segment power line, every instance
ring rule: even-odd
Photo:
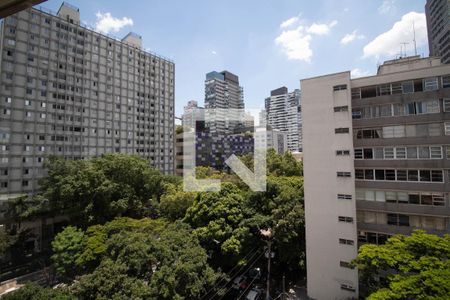
[[[245,274],[259,259],[263,254],[264,256],[264,252],[262,252],[254,261],[242,274]],[[220,300],[233,288],[233,284],[232,286],[228,288],[225,292],[219,299]]]
[[[227,278],[223,277],[217,282],[216,282],[214,286],[208,290],[206,294],[205,294],[199,299],[201,300],[211,292],[224,280]],[[234,278],[240,271],[240,270],[232,276],[229,275],[238,267],[240,267],[241,270],[246,265],[240,266],[237,263],[230,271],[226,273],[227,276],[231,278]],[[247,257],[250,255],[252,256],[247,260],[250,262],[258,252],[259,251],[253,252],[259,247],[255,247],[243,258],[244,260],[248,258]],[[229,283],[227,281],[224,286]]]

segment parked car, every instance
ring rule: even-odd
[[[253,280],[257,280],[261,279],[261,269],[259,268],[253,268],[248,271],[248,277]]]
[[[247,284],[247,277],[243,275],[239,275],[241,276],[236,277],[233,281],[232,287],[235,289],[239,290],[240,289],[246,289],[248,285]]]
[[[245,300],[258,300],[262,299],[262,294],[261,290],[254,288],[250,290],[246,296]]]

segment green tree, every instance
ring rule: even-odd
[[[76,161],[67,161],[60,158],[51,158],[46,165],[48,175],[41,183],[43,192],[35,198],[42,214],[53,215],[67,215],[73,218],[70,224],[77,224],[86,225],[102,223],[121,216],[127,216],[137,218],[141,218],[152,214],[151,199],[159,199],[163,192],[163,186],[168,182],[173,182],[175,178],[162,175],[157,171],[149,167],[149,162],[139,157],[122,154],[107,154],[87,161],[80,160]]]
[[[82,275],[72,284],[71,289],[75,295],[83,299],[195,299],[213,287],[215,281],[221,275],[213,270],[208,264],[206,251],[201,247],[197,238],[188,225],[179,221],[170,224],[162,220],[119,218],[102,225],[95,225],[88,227],[81,237],[79,228],[67,228],[57,236],[58,243],[53,243],[60,248],[53,250],[59,254],[57,258],[65,263],[64,271],[72,265],[83,270],[86,274]],[[82,239],[80,243],[74,243],[76,239]],[[73,244],[83,245],[81,249]],[[73,259],[68,258],[72,255]]]
[[[61,232],[56,236],[52,243],[53,252],[52,259],[55,265],[55,267],[58,273],[66,277],[72,277],[80,272],[80,267],[78,261],[81,255],[85,238],[84,233],[82,230],[72,226],[68,226]]]
[[[289,151],[281,155],[277,153],[273,148],[269,148],[266,153],[267,167],[267,174],[275,176],[303,176],[303,166],[302,162],[296,160],[292,154]],[[240,158],[244,164],[252,170],[253,170],[253,154],[244,155]]]
[[[183,218],[187,210],[193,203],[198,193],[192,192],[187,192],[183,191],[181,185],[171,184],[167,184],[165,187],[165,193],[161,197],[159,205],[160,212],[162,216],[170,220],[175,220]]]
[[[363,245],[359,248],[358,255],[354,262],[360,272],[362,282],[367,287],[370,294],[369,299],[446,299],[450,293],[450,235],[440,237],[417,230],[410,236],[397,235],[389,238],[384,245],[377,245],[369,244]]]
[[[228,258],[236,258],[241,251],[241,240],[240,236],[241,232],[240,224],[247,216],[245,213],[245,205],[246,198],[242,191],[235,185],[231,183],[223,183],[220,192],[214,192],[200,193],[194,203],[187,211],[184,220],[194,228],[194,233],[199,239],[203,246],[212,252],[216,252],[220,249],[220,254],[228,257],[223,257],[224,262],[227,261],[232,264],[236,263]]]
[[[130,276],[127,273],[129,269],[124,263],[116,262],[106,257],[93,272],[82,276],[71,286],[71,291],[81,299],[90,300],[107,300],[111,299],[115,300],[126,299],[148,299],[151,292],[147,282],[145,280]]]

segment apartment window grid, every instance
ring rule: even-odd
[[[113,74],[117,84],[111,92],[104,92],[106,76],[100,76],[97,86],[93,88],[86,85],[92,79],[93,55],[91,48],[94,39],[101,35],[69,24],[73,32],[57,28],[56,24],[64,24],[65,22],[56,17],[37,12],[37,19],[41,14],[50,20],[49,31],[38,31],[30,33],[21,29],[27,27],[19,26],[14,32],[28,33],[28,42],[34,54],[31,60],[20,61],[14,56],[14,65],[25,65],[32,80],[32,86],[28,87],[29,95],[24,99],[10,93],[4,88],[1,97],[7,104],[21,100],[28,109],[23,112],[26,117],[25,122],[36,124],[36,130],[48,134],[49,138],[41,142],[47,150],[67,158],[78,159],[119,149],[126,153],[128,149],[140,149],[139,153],[153,161],[153,165],[168,172],[173,171],[172,144],[169,138],[165,141],[156,137],[160,135],[167,136],[173,135],[172,121],[173,109],[173,64],[149,54],[144,54],[136,50],[132,62],[124,62],[119,60],[114,63],[105,61],[101,53],[96,67],[111,65],[109,69]],[[134,144],[120,143],[120,147],[113,147],[113,138],[125,136],[128,129],[145,133],[142,137],[133,138]],[[143,112],[137,112],[133,109],[124,113],[120,106],[112,105],[113,99],[125,105],[131,98],[130,108],[141,107]],[[119,127],[120,123],[110,121],[105,118],[107,113],[115,120],[121,120],[121,116],[132,116],[132,118],[122,118],[122,122],[126,119],[125,126]],[[163,158],[151,155],[149,149],[163,149]],[[110,127],[116,133],[109,141],[103,133]],[[112,42],[117,51],[128,49],[126,45]],[[30,24],[21,12],[17,22],[23,24]],[[91,130],[90,119],[98,120],[98,124],[95,128],[95,134]],[[5,108],[2,112],[11,120],[17,117],[11,117],[11,109]],[[50,136],[65,136],[64,142],[50,139]],[[106,37],[102,37],[99,41],[100,49],[104,49]],[[56,110],[51,104],[65,105],[65,109]],[[42,85],[43,90],[34,92],[37,84]],[[166,124],[150,121],[150,117],[156,121],[167,120]],[[30,132],[24,131],[23,134],[35,135],[39,132]],[[62,36],[62,32],[66,32],[68,41]],[[72,46],[70,39],[78,42]],[[33,81],[34,77],[42,78]],[[0,118],[5,119],[1,113]],[[60,46],[66,46],[62,50]]]
[[[415,160],[432,159],[430,160],[439,159],[443,159],[443,148],[448,149],[450,146],[432,146],[424,145],[422,146],[407,146],[385,147],[363,148],[356,148],[354,151],[354,158],[357,160]]]
[[[388,117],[409,116],[414,115],[429,114],[440,113],[439,99],[434,99],[430,100],[417,101],[404,104],[388,104],[368,106],[360,107],[352,109],[352,119],[372,119]]]
[[[443,170],[419,169],[355,169],[355,176],[356,180],[377,181],[396,181],[409,182],[432,183],[444,183],[444,174]]]
[[[408,80],[400,82],[388,83],[377,85],[358,88],[354,88],[351,90],[352,100],[384,96],[402,94],[408,94],[418,92],[426,92],[435,91],[441,88],[446,88],[450,87],[450,75],[439,76],[433,77],[416,79],[412,80]]]
[[[380,190],[362,189],[356,189],[356,201],[366,201],[383,202],[401,204],[408,204],[426,206],[446,206],[446,196],[448,200],[450,195],[440,192],[433,192],[411,191]]]
[[[450,122],[446,122],[442,123],[430,123],[422,124],[400,125],[379,127],[359,129],[354,129],[353,133],[354,139],[388,139],[393,138],[416,137],[422,137],[437,136],[450,135]]]

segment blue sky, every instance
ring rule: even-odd
[[[291,90],[300,87],[299,79],[353,69],[353,76],[364,76],[376,73],[377,64],[386,59],[391,59],[400,53],[401,42],[408,42],[406,49],[408,55],[414,55],[412,22],[415,26],[418,54],[428,56],[424,11],[425,0],[320,0],[312,1],[290,0],[164,0],[138,0],[128,1],[94,0],[72,0],[68,3],[80,8],[81,20],[92,26],[121,38],[131,30],[142,35],[145,48],[174,60],[176,67],[176,115],[180,116],[187,101],[193,99],[203,103],[205,74],[211,70],[221,71],[225,69],[238,75],[243,88],[246,107],[255,109],[263,107],[264,100],[271,90],[284,85]],[[56,12],[63,1],[49,0],[41,5]]]

